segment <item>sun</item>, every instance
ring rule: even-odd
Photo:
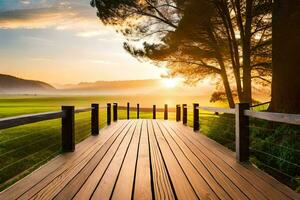
[[[167,88],[175,88],[178,84],[178,80],[176,79],[169,78],[167,79],[162,79],[162,85]]]

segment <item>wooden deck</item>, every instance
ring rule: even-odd
[[[252,199],[259,200],[268,199],[272,200],[279,199],[300,199],[300,195],[254,167],[249,165],[242,165],[236,162],[234,153],[224,147],[202,135],[194,132],[180,123],[158,120],[122,120],[102,130],[99,136],[92,136],[77,145],[75,152],[61,155],[52,160],[45,165],[0,194],[0,199],[59,199],[63,200],[74,199],[80,200],[91,199],[119,199],[123,200],[130,199],[180,199],[184,200],[193,199]]]

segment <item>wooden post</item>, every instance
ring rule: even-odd
[[[164,120],[168,120],[168,106],[169,105],[165,104],[164,109]]]
[[[236,111],[235,115],[236,121],[235,127],[236,125],[236,157],[238,161],[243,162],[248,161],[249,159],[249,117],[244,115],[244,111],[247,110],[249,110],[250,106],[250,104],[248,103],[238,103],[240,104],[236,104]]]
[[[153,105],[153,119],[156,119],[156,105]]]
[[[127,102],[127,118],[129,121],[130,117],[130,104],[131,103]]]
[[[62,133],[62,151],[65,152],[73,152],[75,149],[75,117],[74,106],[62,106],[62,111],[63,111],[61,131]]]
[[[92,108],[91,113],[91,134],[94,135],[98,135],[99,133],[99,104],[92,104],[91,107]]]
[[[180,120],[181,116],[181,110],[180,105],[176,105],[176,121],[180,121],[181,119]]]
[[[109,103],[107,103],[107,125],[110,125],[111,123],[111,104]]]
[[[183,124],[187,124],[187,104],[183,104],[182,106],[183,112],[183,120],[182,118]]]
[[[139,104],[137,104],[137,119],[141,118],[140,117],[140,112],[139,114],[140,111]]]
[[[117,103],[113,103],[113,120],[114,122],[118,120],[118,104]]]
[[[195,131],[199,131],[199,104],[195,103],[193,105],[193,130]]]

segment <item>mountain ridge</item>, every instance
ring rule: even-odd
[[[2,93],[21,92],[26,92],[30,91],[34,92],[43,91],[51,91],[56,90],[56,88],[48,83],[37,80],[31,80],[25,79],[10,75],[2,74],[0,74],[0,92]]]

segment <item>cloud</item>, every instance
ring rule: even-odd
[[[13,29],[22,28],[29,29],[44,28],[56,26],[64,22],[64,18],[71,19],[76,16],[76,13],[68,11],[64,12],[64,13],[59,10],[60,9],[46,8],[40,8],[38,9],[29,9],[17,10],[1,12],[0,15],[0,28],[5,29]]]
[[[28,58],[29,61],[40,62],[54,62],[54,59],[41,57],[35,57],[33,58]]]
[[[31,3],[29,0],[21,0],[20,2],[23,4],[27,5]]]
[[[0,29],[16,29],[20,28],[29,29],[33,29],[46,28],[53,27],[59,30],[71,29],[81,27],[86,27],[91,25],[95,28],[95,21],[99,25],[100,24],[96,17],[96,11],[90,7],[88,1],[83,4],[78,1],[74,0],[70,2],[61,0],[59,1],[50,3],[49,0],[42,4],[31,3],[27,9],[13,9],[0,12]],[[23,0],[20,4],[30,4],[30,0]]]
[[[78,32],[76,35],[79,37],[84,37],[88,38],[98,36],[107,34],[105,32],[98,30],[100,31],[88,31]]]
[[[103,64],[108,65],[119,64],[116,62],[114,62],[102,60],[88,60],[88,62],[96,64]]]

